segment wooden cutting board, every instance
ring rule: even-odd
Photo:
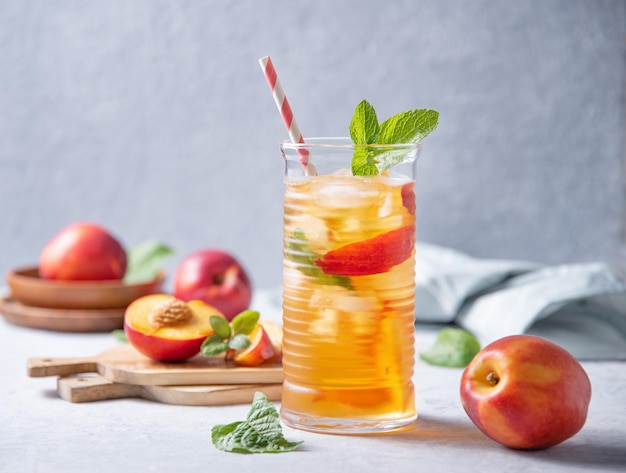
[[[29,358],[27,364],[27,372],[29,377],[66,376],[74,374],[97,373],[111,382],[148,386],[213,385],[262,384],[281,384],[284,378],[282,366],[278,364],[255,367],[244,367],[235,365],[232,361],[225,361],[222,357],[210,358],[199,355],[185,362],[167,363],[152,360],[140,354],[130,345],[122,345],[103,352],[93,357],[57,358]]]
[[[151,386],[117,383],[110,381],[99,375],[91,376],[74,376],[57,378],[57,391],[60,397],[68,402],[77,403],[126,398],[141,398],[153,401],[169,404],[192,406],[214,406],[240,404],[252,402],[254,393],[258,391],[263,393],[272,401],[279,401],[281,397],[281,384],[224,385],[172,386]]]

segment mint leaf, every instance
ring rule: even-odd
[[[227,344],[230,349],[239,350],[247,348],[250,346],[250,341],[247,335],[241,333],[234,336],[229,340]]]
[[[124,282],[127,284],[134,284],[151,281],[155,279],[162,267],[164,260],[168,257],[174,254],[174,250],[167,246],[156,241],[147,241],[127,251],[128,264],[126,272],[124,276]]]
[[[228,351],[228,344],[218,335],[213,335],[206,338],[201,346],[201,353],[205,356],[210,357],[219,355]]]
[[[353,175],[358,176],[364,176],[377,175],[379,174],[379,170],[376,164],[376,154],[373,149],[364,147],[356,147],[355,152],[354,150],[351,166]]]
[[[380,133],[378,143],[383,144],[416,143],[420,141],[436,128],[438,123],[438,112],[426,109],[418,109],[400,113],[385,120],[380,127]]]
[[[205,356],[211,357],[225,352],[228,359],[229,350],[239,350],[244,349],[250,346],[250,341],[248,335],[256,326],[260,316],[260,312],[249,310],[245,310],[233,318],[231,323],[222,317],[213,314],[210,318],[211,326],[215,333],[205,339],[201,347],[201,353]]]
[[[222,340],[230,338],[231,334],[231,329],[230,325],[228,321],[222,317],[213,314],[210,318],[210,323],[216,335],[220,337]]]
[[[352,160],[352,173],[356,176],[368,176],[377,175],[383,172],[387,169],[402,162],[407,153],[407,149],[401,149],[380,145],[376,147],[356,147]]]
[[[358,146],[363,145],[405,144],[420,142],[437,127],[439,114],[437,111],[426,109],[416,109],[400,113],[388,118],[380,125],[372,123],[377,120],[375,110],[369,103],[364,100],[357,105],[350,126],[350,133],[352,140],[356,146],[353,155],[351,168],[353,175],[358,176],[376,175],[401,162],[406,154],[405,150],[381,147]]]
[[[321,256],[312,251],[308,244],[305,233],[301,229],[296,228],[290,238],[287,239],[286,248],[286,256],[292,261],[297,264],[297,269],[309,277],[315,278],[317,284],[328,285],[336,285],[352,289],[352,286],[349,278],[344,276],[330,275],[326,274],[315,264],[315,260]]]
[[[126,343],[128,342],[128,339],[125,333],[124,329],[113,329],[112,334],[118,341]]]
[[[251,333],[254,328],[257,324],[260,316],[259,312],[251,310],[245,310],[239,314],[234,317],[232,321],[232,325],[234,334],[242,334],[247,335]]]
[[[221,444],[227,444],[234,431],[242,424],[244,424],[244,421],[238,421],[228,424],[216,425],[212,428],[211,433],[212,442],[218,449],[235,453],[251,453],[246,449],[241,449],[234,445],[227,449],[229,447]]]
[[[385,148],[383,147],[379,149],[377,154],[375,158],[376,164],[376,169],[381,173],[397,164],[401,163],[404,159],[408,151],[404,149]]]
[[[237,453],[277,453],[293,451],[304,442],[289,442],[283,436],[278,413],[272,403],[260,392],[255,392],[251,408],[245,421],[241,421],[223,425],[216,425],[212,428],[211,435],[213,445],[223,451]]]
[[[439,333],[433,346],[427,351],[419,354],[421,359],[432,365],[450,367],[465,367],[480,350],[480,345],[478,341],[472,334],[465,330],[458,328],[444,328]]]
[[[350,136],[355,144],[367,144],[374,143],[378,137],[379,127],[377,116],[373,106],[363,99],[357,106],[350,124]]]

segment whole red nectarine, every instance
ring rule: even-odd
[[[231,255],[223,251],[215,249],[208,249],[199,251],[189,255],[180,262],[175,273],[173,293],[177,298],[185,301],[194,300],[201,300],[221,311],[228,321],[232,320],[237,314],[249,308],[252,296],[252,287],[246,272],[240,263]]]
[[[470,418],[480,430],[492,439],[508,447],[516,449],[541,449],[556,445],[575,435],[585,424],[591,396],[591,386],[589,378],[580,363],[567,351],[554,343],[539,337],[527,335],[513,335],[498,340],[484,347],[466,367],[461,378],[460,393],[463,407]]]
[[[123,278],[127,267],[127,256],[125,250],[118,240],[104,228],[92,223],[79,222],[68,226],[55,235],[44,247],[39,257],[39,273],[42,278],[57,280],[114,280]]]

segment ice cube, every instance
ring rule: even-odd
[[[371,185],[366,181],[353,177],[331,176],[326,176],[325,178],[316,180],[314,188],[312,189],[317,205],[324,208],[332,211],[336,209],[344,210],[377,205],[381,197],[377,189]]]
[[[379,319],[384,307],[382,302],[373,291],[364,291],[358,292],[340,287],[327,286],[316,290],[310,300],[311,307],[315,312],[315,317],[311,324],[311,333],[327,337],[331,337],[336,340],[341,336],[350,337],[354,336],[373,335],[377,333]]]

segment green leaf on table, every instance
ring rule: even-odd
[[[173,249],[159,242],[151,240],[140,244],[128,250],[127,254],[128,262],[127,269],[124,278],[124,282],[128,284],[133,284],[151,281],[155,279],[161,269],[166,258],[174,254]]]
[[[480,344],[476,338],[469,332],[463,329],[457,328],[444,328],[439,333],[434,344],[428,351],[420,353],[420,358],[431,365],[449,367],[465,367],[474,357],[480,350]]]
[[[240,421],[222,425],[216,425],[212,428],[211,435],[213,445],[220,450],[235,453],[277,453],[293,451],[303,442],[291,442],[286,440],[283,435],[278,412],[265,395],[260,392],[256,392],[249,412],[245,421]]]
[[[125,333],[124,329],[113,329],[112,334],[118,341],[126,343],[128,342],[128,339]]]

